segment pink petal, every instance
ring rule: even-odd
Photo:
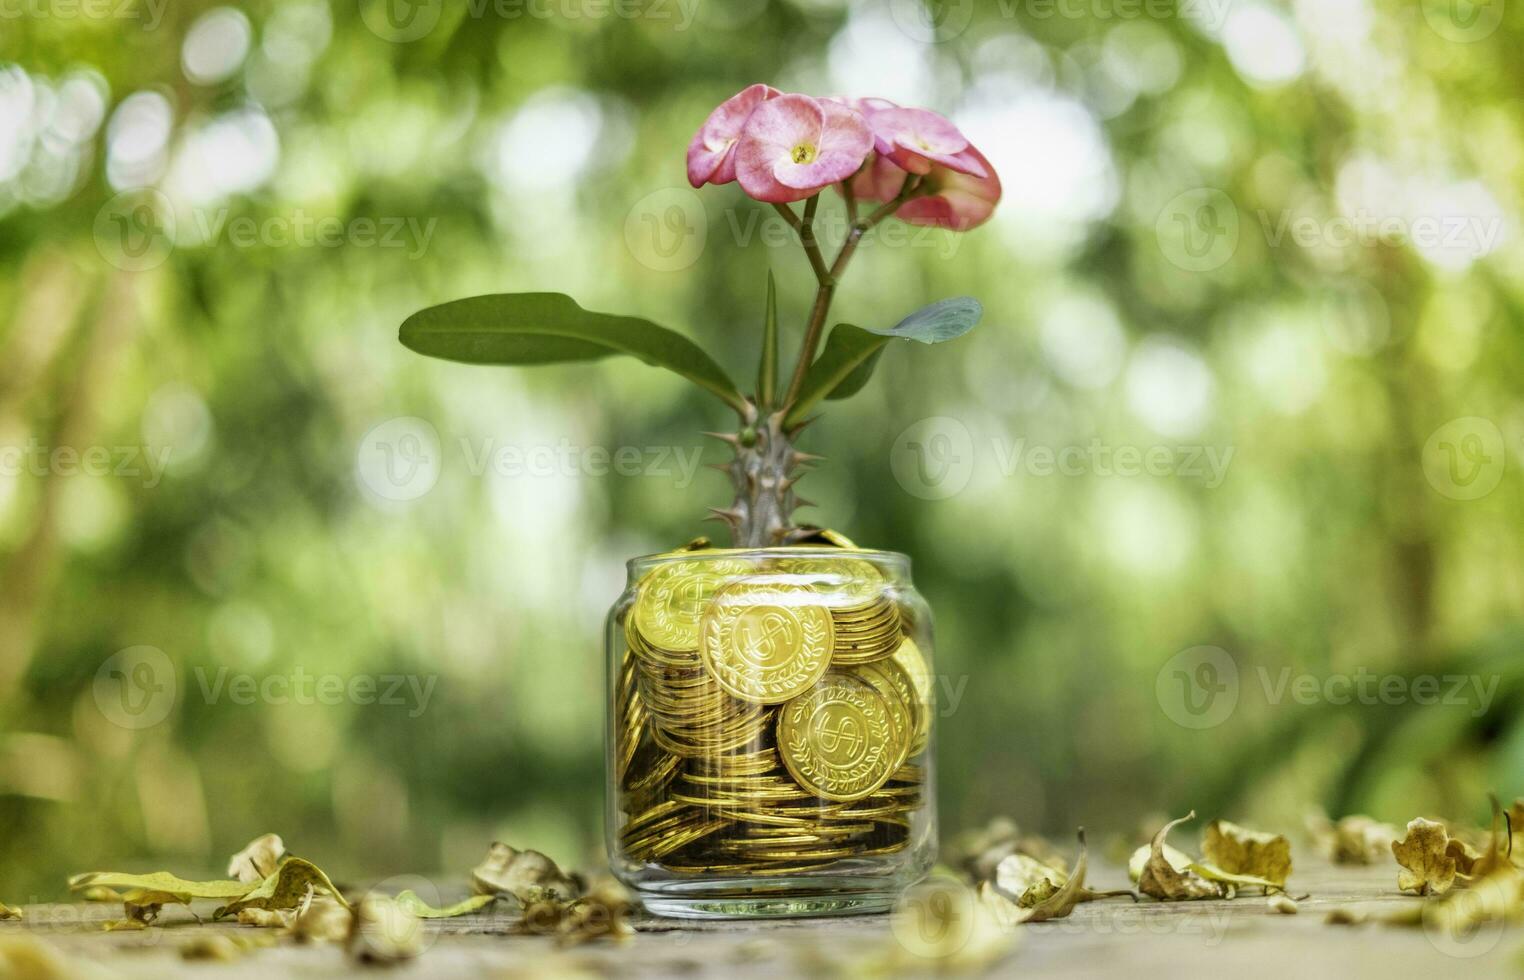
[[[758,105],[779,95],[778,91],[767,85],[758,83],[748,87],[718,106],[709,116],[690,142],[687,153],[687,167],[690,183],[696,188],[707,182],[722,184],[735,179],[734,148],[750,116]]]
[[[832,176],[841,163],[836,155],[828,158],[825,151],[828,139],[835,139],[828,132],[828,125],[835,128],[843,115],[859,118],[855,112],[839,104],[819,101],[804,95],[786,94],[766,102],[755,110],[746,125],[736,151],[736,173],[744,191],[756,200],[778,203],[800,200],[839,178]],[[793,149],[801,143],[817,146],[817,158],[806,165],[793,162]]]
[[[926,178],[926,185],[934,191],[930,196],[913,198],[896,211],[896,216],[911,224],[937,226],[964,232],[984,223],[992,214],[1002,194],[1000,181],[987,160],[975,149],[970,146],[966,152],[973,155],[973,160],[987,175],[979,177],[941,167],[935,168]]]
[[[852,179],[851,184],[854,195],[860,201],[886,202],[896,197],[903,185],[907,173],[884,156],[874,155],[867,165]]]

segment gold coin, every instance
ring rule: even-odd
[[[887,586],[879,568],[863,558],[824,555],[820,557],[790,557],[779,559],[775,567],[785,582],[804,586],[814,593],[831,598],[833,604],[848,608],[854,608],[875,601]]]
[[[884,660],[857,668],[853,673],[869,683],[885,696],[896,735],[896,740],[902,754],[896,760],[893,770],[899,770],[909,756],[918,732],[918,721],[915,711],[915,692],[913,684],[908,675],[890,660]]]
[[[834,639],[830,613],[803,589],[764,584],[756,585],[742,581],[717,591],[703,617],[701,651],[705,664],[720,686],[741,700],[758,704],[776,704],[789,700],[809,689],[829,667]]]
[[[815,688],[787,703],[778,713],[777,742],[785,767],[801,786],[827,800],[848,801],[864,798],[882,786],[903,760],[905,733],[897,732],[889,699],[869,683],[839,671],[826,674]]]
[[[915,693],[911,706],[916,719],[916,733],[910,752],[912,756],[920,754],[928,745],[933,718],[935,713],[934,696],[934,681],[924,656],[913,639],[906,637],[886,663],[898,667],[909,679]]]
[[[700,619],[711,596],[730,579],[753,570],[748,563],[733,559],[693,559],[664,562],[641,581],[632,616],[633,623],[648,645],[671,651],[692,651],[698,648]]]

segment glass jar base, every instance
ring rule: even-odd
[[[879,880],[866,882],[858,876],[833,879],[809,878],[779,879],[761,883],[754,879],[712,880],[700,882],[664,882],[658,888],[644,887],[636,891],[647,912],[662,917],[696,919],[815,917],[883,913],[892,909],[902,890],[902,883]]]

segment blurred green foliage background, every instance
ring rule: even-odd
[[[7,7],[0,29],[0,887],[9,902],[58,897],[64,874],[102,865],[213,870],[248,838],[271,829],[340,876],[469,867],[493,836],[587,865],[600,857],[603,614],[622,587],[624,560],[724,529],[700,520],[726,498],[725,478],[682,461],[725,457],[700,431],[734,424],[707,396],[632,361],[510,372],[423,361],[396,344],[396,325],[415,308],[482,291],[553,290],[689,332],[742,379],[752,378],[766,270],[777,274],[792,347],[813,288],[807,264],[777,218],[730,187],[687,191],[682,153],[710,107],[754,80],[818,94],[879,95],[948,112],[1002,173],[1006,196],[993,222],[968,234],[888,232],[862,249],[835,306],[840,320],[890,323],[927,301],[969,293],[985,302],[985,323],[956,344],[889,350],[872,385],[809,429],[803,447],[830,457],[799,489],[819,505],[800,517],[909,555],[939,621],[941,813],[949,830],[1001,815],[1065,836],[1076,823],[1130,834],[1145,814],[1190,809],[1294,829],[1308,809],[1483,817],[1486,791],[1524,793],[1521,516],[1524,101],[1521,5],[1347,0],[1018,0],[933,5],[884,0],[556,0],[552,3],[131,0],[99,6],[41,0]],[[1183,678],[1235,700],[1211,728],[1170,698]],[[1337,679],[1367,674],[1406,694],[1342,697]],[[640,464],[602,473],[598,451],[635,447]],[[379,684],[319,698],[319,676]],[[1455,674],[1430,705],[1411,680]],[[1159,446],[1155,472],[1113,465]]]

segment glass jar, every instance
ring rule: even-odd
[[[628,585],[607,619],[608,684],[606,842],[613,871],[656,914],[686,917],[825,915],[883,911],[933,866],[936,852],[933,728],[932,622],[928,607],[910,583],[910,561],[900,554],[851,548],[790,547],[747,550],[694,550],[630,560]]]

